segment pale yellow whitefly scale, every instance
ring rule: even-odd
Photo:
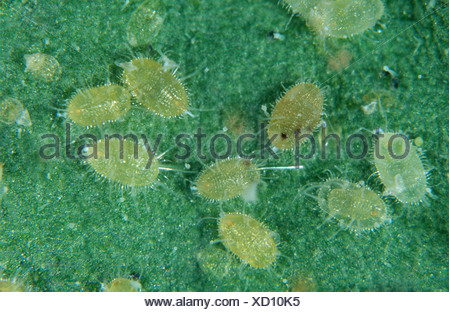
[[[176,117],[186,112],[188,105],[188,97],[185,89],[179,80],[174,76],[172,72],[164,70],[162,65],[152,59],[144,58],[137,58],[125,63],[121,64],[123,70],[123,80],[139,104],[148,110],[163,117]]]
[[[418,148],[408,141],[409,145],[409,152],[406,151],[407,144],[405,136],[401,137],[397,134],[392,132],[387,132],[380,137],[378,143],[378,149],[375,145],[373,156],[378,175],[385,188],[385,194],[394,196],[399,201],[406,204],[418,204],[425,200],[428,192],[427,183],[427,173],[422,162],[421,153]],[[392,137],[392,145],[389,151],[389,142]]]
[[[374,26],[384,13],[384,7],[381,0],[368,0],[364,1],[354,0],[336,0],[334,1],[326,0],[318,3],[310,12],[307,18],[308,25],[319,35],[326,37],[346,38],[355,35],[359,34]]]
[[[11,98],[5,98],[0,104],[0,121],[1,121],[6,124],[12,124],[16,122],[18,120],[24,109],[22,103],[19,101],[15,99]]]
[[[323,92],[315,85],[310,83],[301,83],[294,86],[285,93],[283,97],[278,100],[272,113],[270,122],[267,129],[269,138],[276,136],[272,144],[276,147],[283,150],[295,148],[296,134],[300,137],[305,134],[310,134],[318,127],[321,122],[321,115],[323,110],[324,100]],[[306,138],[299,139],[299,145],[306,140]]]
[[[21,102],[13,98],[5,98],[0,104],[0,121],[4,123],[9,125],[15,123],[22,126],[29,127],[32,125],[31,119],[29,115],[28,110],[24,108]]]
[[[70,120],[79,125],[85,127],[91,127],[100,125],[108,122],[117,120],[121,118],[129,111],[131,104],[131,95],[126,88],[118,85],[110,84],[106,85],[80,90],[70,99],[67,109],[67,115]]]
[[[127,138],[123,140],[123,148],[120,147],[121,140],[112,137],[109,141],[109,154],[106,156],[106,151],[105,140],[99,140],[97,143],[97,159],[93,157],[88,158],[87,162],[95,171],[99,175],[106,178],[111,181],[119,183],[124,186],[129,187],[145,187],[153,185],[156,180],[159,173],[159,163],[156,157],[153,157],[151,163],[149,162],[150,158],[144,145],[139,142],[137,146],[137,158],[135,158],[135,141]],[[92,146],[87,146],[86,155],[93,155],[94,151]],[[120,150],[124,151],[121,159]]]
[[[219,221],[218,226],[219,237],[224,246],[232,253],[238,257],[241,261],[256,268],[266,268],[274,263],[279,253],[274,237],[274,233],[267,229],[265,225],[250,216],[239,213],[229,213],[222,216]]]
[[[204,169],[198,178],[196,184],[197,190],[200,195],[210,200],[223,201],[231,199],[241,195],[247,190],[256,184],[260,181],[260,173],[254,163],[250,160],[239,158],[232,158],[230,159],[222,160]]]
[[[311,11],[320,1],[321,0],[283,0],[283,1],[286,5],[293,13],[298,14],[303,17],[306,18]]]
[[[148,45],[157,35],[164,22],[164,15],[166,10],[163,4],[158,0],[149,0],[143,2],[133,13],[128,21],[126,29],[128,42],[133,46]]]
[[[139,281],[126,278],[115,278],[112,282],[105,286],[105,291],[108,292],[140,292],[142,287]]]
[[[0,292],[25,292],[26,290],[26,288],[22,285],[16,281],[14,280],[5,279],[1,279],[0,282]]]
[[[331,178],[324,182],[319,191],[318,198],[319,208],[331,218],[338,220],[342,227],[357,233],[374,230],[385,224],[391,223],[391,219],[388,212],[388,207],[379,195],[364,185],[351,182],[343,179]]]
[[[301,275],[296,276],[294,280],[292,285],[289,290],[291,292],[317,292],[317,286],[315,281],[313,277],[307,276],[303,274],[299,274]]]
[[[50,55],[38,53],[33,54],[28,54],[24,55],[26,63],[26,67],[24,71],[26,73],[28,72],[39,79],[49,82],[48,81],[58,80],[60,77],[62,72],[61,67],[59,63],[56,58]]]
[[[207,276],[214,279],[219,280],[229,277],[233,270],[233,266],[234,260],[232,255],[223,249],[217,248],[211,245],[205,249],[198,252],[196,256],[197,262],[202,272]]]

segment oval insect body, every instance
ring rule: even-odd
[[[156,181],[159,171],[159,163],[155,156],[151,159],[145,147],[139,142],[129,139],[120,140],[115,138],[108,140],[99,140],[97,143],[97,158],[93,157],[88,158],[89,165],[100,175],[110,180],[121,184],[128,187],[141,187],[150,186]],[[88,155],[96,155],[92,146],[88,146],[86,153]],[[123,153],[121,156],[121,150]]]
[[[23,109],[24,110],[23,106],[21,102],[15,99],[11,98],[5,98],[0,104],[0,121],[1,121],[6,124],[11,124],[17,121],[22,113]]]
[[[26,63],[26,67],[24,71],[25,73],[30,72],[34,76],[45,81],[50,81],[59,79],[62,71],[59,63],[53,56],[39,53],[29,54],[24,55]]]
[[[198,264],[202,272],[206,274],[209,277],[219,281],[224,279],[232,275],[234,261],[233,257],[229,253],[222,249],[209,246],[208,248],[201,251],[196,256]]]
[[[153,112],[164,117],[173,117],[181,115],[187,110],[188,102],[187,94],[183,86],[170,71],[164,71],[163,66],[151,59],[145,58],[136,58],[129,62],[120,65],[124,68],[123,77],[124,82],[128,87],[132,94],[137,100],[140,105]]]
[[[0,121],[4,123],[9,125],[15,122],[17,125],[21,125],[29,128],[32,124],[30,116],[27,109],[24,108],[21,102],[13,98],[5,98],[0,104]]]
[[[271,115],[271,120],[268,126],[268,135],[271,139],[275,134],[276,136],[272,144],[276,147],[283,150],[295,148],[296,136],[298,136],[300,145],[307,138],[300,139],[301,135],[310,134],[318,127],[321,121],[321,116],[323,108],[324,98],[320,89],[312,83],[300,83],[288,90],[283,97],[278,100],[274,109]]]
[[[255,164],[249,160],[238,158],[233,158],[220,161],[205,169],[198,178],[196,185],[198,193],[204,197],[211,200],[218,200],[222,201],[231,199],[241,195],[250,188],[256,186],[260,179],[260,174]]]
[[[105,287],[105,291],[110,292],[140,292],[142,287],[139,281],[138,280],[134,280],[127,278],[115,278],[114,280]]]
[[[417,204],[426,199],[427,189],[427,172],[424,167],[421,158],[421,154],[417,147],[410,143],[405,136],[391,132],[387,132],[380,137],[374,149],[374,162],[380,179],[385,187],[385,195],[392,195],[402,203]]]
[[[142,45],[148,45],[158,34],[164,20],[165,9],[160,0],[149,0],[142,3],[131,16],[126,28],[128,42],[134,47]]]
[[[310,12],[308,18],[308,25],[317,33],[322,36],[345,38],[361,33],[375,25],[382,15],[384,11],[382,0],[357,1],[353,0],[337,0],[335,1],[322,1],[315,6]]]
[[[274,263],[278,255],[278,249],[271,231],[266,228],[262,223],[247,215],[239,213],[229,213],[221,217],[219,221],[219,236],[222,242],[228,250],[238,257],[244,262],[256,268],[265,268]]]
[[[130,108],[130,102],[131,96],[127,89],[121,86],[109,84],[108,85],[100,86],[82,90],[77,92],[71,99],[67,108],[67,114],[70,120],[81,126],[88,127],[96,126],[122,118],[124,114],[128,112]]]
[[[319,207],[331,218],[337,219],[341,225],[345,228],[358,233],[361,232],[374,230],[386,223],[390,223],[391,219],[389,216],[387,206],[381,198],[374,191],[363,185],[353,183],[344,179],[331,178],[323,183],[318,194],[318,199]]]

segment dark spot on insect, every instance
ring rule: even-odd
[[[275,38],[274,37],[274,33],[275,33],[273,30],[271,31],[267,34],[267,38],[270,39],[274,40]]]
[[[288,136],[286,135],[288,134],[282,133],[281,132],[281,137],[283,140],[287,139]]]

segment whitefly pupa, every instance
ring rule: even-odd
[[[392,132],[383,133],[382,130],[376,137],[375,145],[373,149],[373,160],[377,170],[375,174],[379,177],[385,188],[384,195],[392,195],[399,201],[406,204],[416,205],[426,200],[426,196],[431,194],[431,189],[428,187],[427,182],[429,175],[429,171],[425,167],[423,162],[424,158],[422,151],[417,147],[403,134]]]
[[[326,215],[326,222],[333,220],[337,220],[341,229],[346,229],[357,234],[372,231],[386,224],[393,222],[388,210],[388,206],[379,194],[372,190],[362,182],[355,183],[348,180],[334,177],[332,177],[321,183],[315,183],[309,184],[303,188],[300,194],[310,197],[316,200],[320,208]],[[312,195],[310,192],[318,189],[317,195]]]
[[[56,58],[50,55],[39,53],[32,54],[28,54],[24,55],[26,63],[25,73],[31,73],[35,77],[42,80],[47,82],[59,79],[62,72],[61,67],[59,63]]]
[[[293,149],[296,147],[296,143],[301,144],[306,141],[306,137],[302,137],[302,135],[309,135],[322,123],[321,116],[323,111],[324,101],[323,93],[318,86],[306,82],[297,84],[288,90],[277,102],[271,114],[269,124],[267,130],[269,138],[274,138],[272,142],[273,146],[282,150]]]
[[[8,97],[0,102],[0,121],[6,124],[10,125],[14,123],[20,126],[31,127],[32,123],[28,110],[24,108],[22,103],[18,100],[13,98]]]
[[[131,135],[127,135],[123,136],[115,134],[94,142],[90,142],[84,145],[82,152],[83,158],[90,168],[94,170],[96,175],[106,179],[114,184],[118,184],[122,188],[130,189],[134,192],[135,189],[140,189],[153,188],[154,185],[162,185],[158,179],[159,172],[163,170],[166,171],[180,171],[173,168],[162,166],[161,159],[165,153],[159,155],[155,155],[156,145],[150,146],[148,141],[140,140],[135,136]]]
[[[123,81],[130,91],[139,105],[151,112],[164,117],[174,117],[179,116],[186,112],[188,107],[188,95],[183,85],[170,70],[166,70],[163,66],[154,60],[149,58],[138,57],[128,62],[119,64],[123,69]]]
[[[281,167],[258,167],[254,162],[249,159],[235,157],[217,161],[202,171],[196,181],[196,190],[201,196],[212,201],[224,201],[232,199],[239,196],[246,201],[253,202],[257,200],[257,186],[261,179],[260,171],[267,170],[283,170],[300,169],[304,167],[291,166]]]
[[[262,223],[250,216],[242,213],[235,212],[225,214],[220,217],[218,224],[219,239],[229,251],[240,259],[244,263],[256,268],[266,268],[272,265],[278,257],[279,253],[275,239],[276,235],[271,231]]]
[[[131,95],[126,88],[118,85],[109,83],[105,85],[95,87],[80,89],[75,93],[69,101],[66,111],[67,117],[73,122],[81,126],[89,128],[94,126],[98,126],[105,123],[121,119],[129,110],[131,106]]]

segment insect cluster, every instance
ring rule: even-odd
[[[323,182],[311,183],[303,188],[300,194],[314,199],[322,212],[326,215],[325,222],[336,220],[341,228],[359,234],[373,231],[392,222],[388,205],[384,197],[391,196],[401,203],[416,205],[426,201],[427,194],[431,192],[427,185],[428,173],[423,163],[423,155],[419,148],[407,140],[396,139],[397,133],[387,132],[378,139],[373,156],[376,173],[384,187],[384,193],[380,194],[362,182],[358,183],[333,176]],[[66,116],[72,123],[86,129],[120,121],[133,107],[132,103],[146,111],[162,118],[178,117],[187,113],[189,100],[187,91],[175,74],[151,58],[137,57],[119,65],[123,70],[121,84],[107,83],[103,85],[78,90],[67,102]],[[318,85],[308,82],[300,82],[291,87],[276,101],[268,122],[267,133],[275,149],[288,153],[298,144],[302,145],[307,140],[298,137],[312,135],[323,122],[325,99],[324,93]],[[88,158],[86,162],[96,174],[107,180],[129,188],[150,188],[157,180],[161,168],[159,160],[146,145],[128,138],[122,139],[112,138],[108,140],[99,140],[95,147],[87,145],[84,153],[97,156]],[[293,12],[303,17],[315,32],[325,37],[345,38],[359,34],[374,26],[385,10],[380,0],[359,1],[343,0],[330,1],[284,0]],[[217,223],[218,236],[225,249],[245,264],[257,269],[267,269],[274,265],[280,254],[276,233],[251,216],[240,212],[229,212],[221,215]],[[261,168],[251,160],[236,157],[218,161],[204,168],[195,181],[195,189],[200,197],[211,202],[224,202],[239,197],[247,201],[256,201],[257,188],[261,181],[261,171],[268,169],[287,169],[287,167]],[[127,37],[131,45],[138,46],[150,35],[156,34],[164,19],[155,8],[144,6],[135,13],[127,27]],[[40,54],[25,55],[27,72],[44,81],[53,81],[59,79],[61,72],[60,66],[54,57]],[[28,112],[18,100],[7,98],[0,103],[0,120],[4,123],[32,126]],[[106,291],[140,291],[141,283],[130,279],[117,278],[105,287]],[[223,274],[217,268],[212,269],[205,255],[198,254],[200,267],[225,276],[229,270],[222,267]],[[0,162],[0,188],[2,184],[2,166]],[[136,24],[142,25],[147,20],[146,26],[140,29]],[[228,261],[225,254],[219,258]]]
[[[393,195],[399,202],[416,204],[425,200],[427,174],[421,162],[421,155],[414,146],[407,157],[401,160],[395,159],[388,154],[388,143],[394,133],[387,133],[380,143],[383,160],[374,157],[377,173],[385,187],[385,194],[379,194],[362,183],[354,183],[345,179],[332,177],[321,183],[312,183],[304,188],[304,194],[315,199],[328,220],[337,220],[341,227],[357,233],[372,231],[392,221],[383,196]],[[138,57],[119,65],[123,70],[122,78],[123,86],[111,84],[80,90],[70,99],[67,110],[67,116],[74,123],[87,128],[119,120],[130,110],[131,99],[145,110],[165,118],[176,117],[186,113],[188,106],[188,96],[184,87],[172,72],[168,71],[158,62],[149,58]],[[274,138],[271,145],[280,150],[290,151],[306,141],[299,136],[312,135],[322,122],[325,98],[320,86],[307,82],[300,82],[289,89],[278,100],[273,108],[267,130],[268,138]],[[303,16],[314,31],[324,36],[344,38],[358,34],[373,26],[383,13],[383,6],[380,0],[362,1],[286,1],[293,12]],[[279,253],[273,233],[260,222],[245,214],[234,212],[223,215],[218,222],[219,239],[227,249],[244,263],[256,268],[266,268],[274,264]],[[138,158],[134,155],[133,140],[122,140],[111,140],[108,147],[113,151],[108,155],[104,140],[99,142],[98,158],[89,158],[87,163],[102,177],[127,187],[149,187],[157,180],[159,165],[157,158],[147,153],[144,146],[138,145]],[[229,158],[206,167],[196,180],[195,188],[200,196],[208,200],[223,202],[240,196],[247,201],[255,201],[258,185],[261,179],[260,171],[269,168],[260,168],[249,159]],[[155,32],[162,19],[153,10],[144,16],[151,22],[147,32]],[[138,34],[129,33],[130,42],[140,41]],[[394,150],[400,154],[404,152],[404,146],[394,146]],[[124,155],[119,155],[119,144],[123,144],[121,150]],[[94,151],[90,147],[85,151],[89,154]]]
[[[79,90],[69,101],[66,114],[69,120],[78,125],[87,128],[98,126],[107,123],[121,120],[131,107],[131,98],[133,97],[138,105],[150,112],[165,117],[177,117],[186,112],[188,105],[187,93],[181,83],[172,72],[165,71],[162,65],[150,58],[135,58],[129,62],[121,64],[123,68],[123,86],[111,84]],[[153,185],[157,178],[159,170],[159,164],[157,158],[147,151],[146,147],[139,141],[137,151],[134,146],[135,141],[128,139],[122,140],[114,137],[110,140],[100,140],[95,146],[99,146],[98,150],[88,146],[84,152],[88,155],[94,155],[97,157],[88,157],[88,163],[100,176],[120,184],[125,187],[145,187]]]
[[[326,37],[347,38],[361,33],[374,26],[384,13],[384,7],[381,0],[356,1],[354,0],[338,0],[334,1],[324,0],[283,0],[288,8],[295,14],[299,15],[307,21],[307,23],[315,33],[321,36]]]

